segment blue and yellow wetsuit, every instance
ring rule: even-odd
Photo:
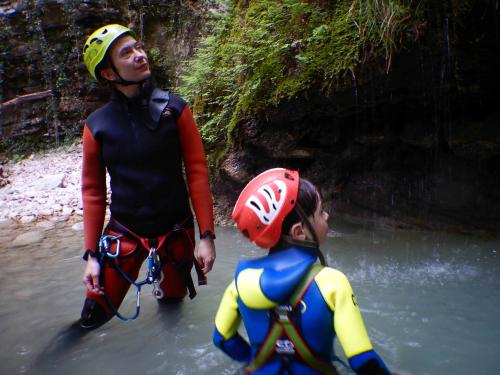
[[[316,262],[317,254],[308,248],[290,247],[257,259],[240,261],[237,267],[234,281],[228,286],[218,309],[215,320],[214,343],[230,357],[243,363],[252,363],[265,341],[273,324],[271,316],[277,306],[287,304],[290,297],[312,265]],[[350,284],[345,275],[340,271],[324,266],[315,275],[300,300],[300,313],[294,324],[299,334],[315,357],[324,363],[331,364],[334,357],[333,340],[337,336],[353,370],[358,374],[391,374],[384,363],[374,350],[368,336]],[[247,367],[247,373],[262,374],[318,374],[323,373],[312,368],[297,355],[287,358],[285,362],[275,349],[273,355],[260,366]],[[237,330],[242,320],[245,326],[249,339],[250,345],[240,336]]]

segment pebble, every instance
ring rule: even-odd
[[[75,231],[83,231],[83,222],[80,222],[73,224],[72,229]]]

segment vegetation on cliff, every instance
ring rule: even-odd
[[[375,69],[381,73],[390,70],[393,54],[406,45],[419,38],[427,24],[426,20],[435,4],[431,1],[387,0],[359,0],[325,1],[286,0],[280,1],[264,0],[226,1],[226,9],[212,25],[212,32],[202,39],[196,54],[185,73],[182,93],[191,100],[212,160],[216,162],[232,144],[231,133],[239,123],[247,118],[262,116],[265,109],[291,98],[311,87],[320,88],[327,96],[334,91],[363,82],[366,70]],[[455,1],[451,12],[461,13],[470,1]]]

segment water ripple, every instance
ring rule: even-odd
[[[465,264],[451,261],[426,261],[412,265],[407,265],[396,262],[381,264],[369,264],[362,260],[354,271],[345,271],[351,281],[361,283],[370,282],[382,286],[394,285],[394,283],[399,283],[425,286],[428,285],[442,285],[446,283],[455,282],[463,283],[473,280],[488,284],[494,283],[498,283],[498,276],[484,271],[480,265]]]

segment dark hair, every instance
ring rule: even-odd
[[[321,197],[319,191],[308,179],[300,178],[298,195],[297,199],[297,203],[300,205],[304,212],[308,217],[314,215],[315,212],[320,202]],[[282,225],[282,234],[288,234],[289,230],[294,224],[302,221],[302,220],[294,208],[285,218]]]

